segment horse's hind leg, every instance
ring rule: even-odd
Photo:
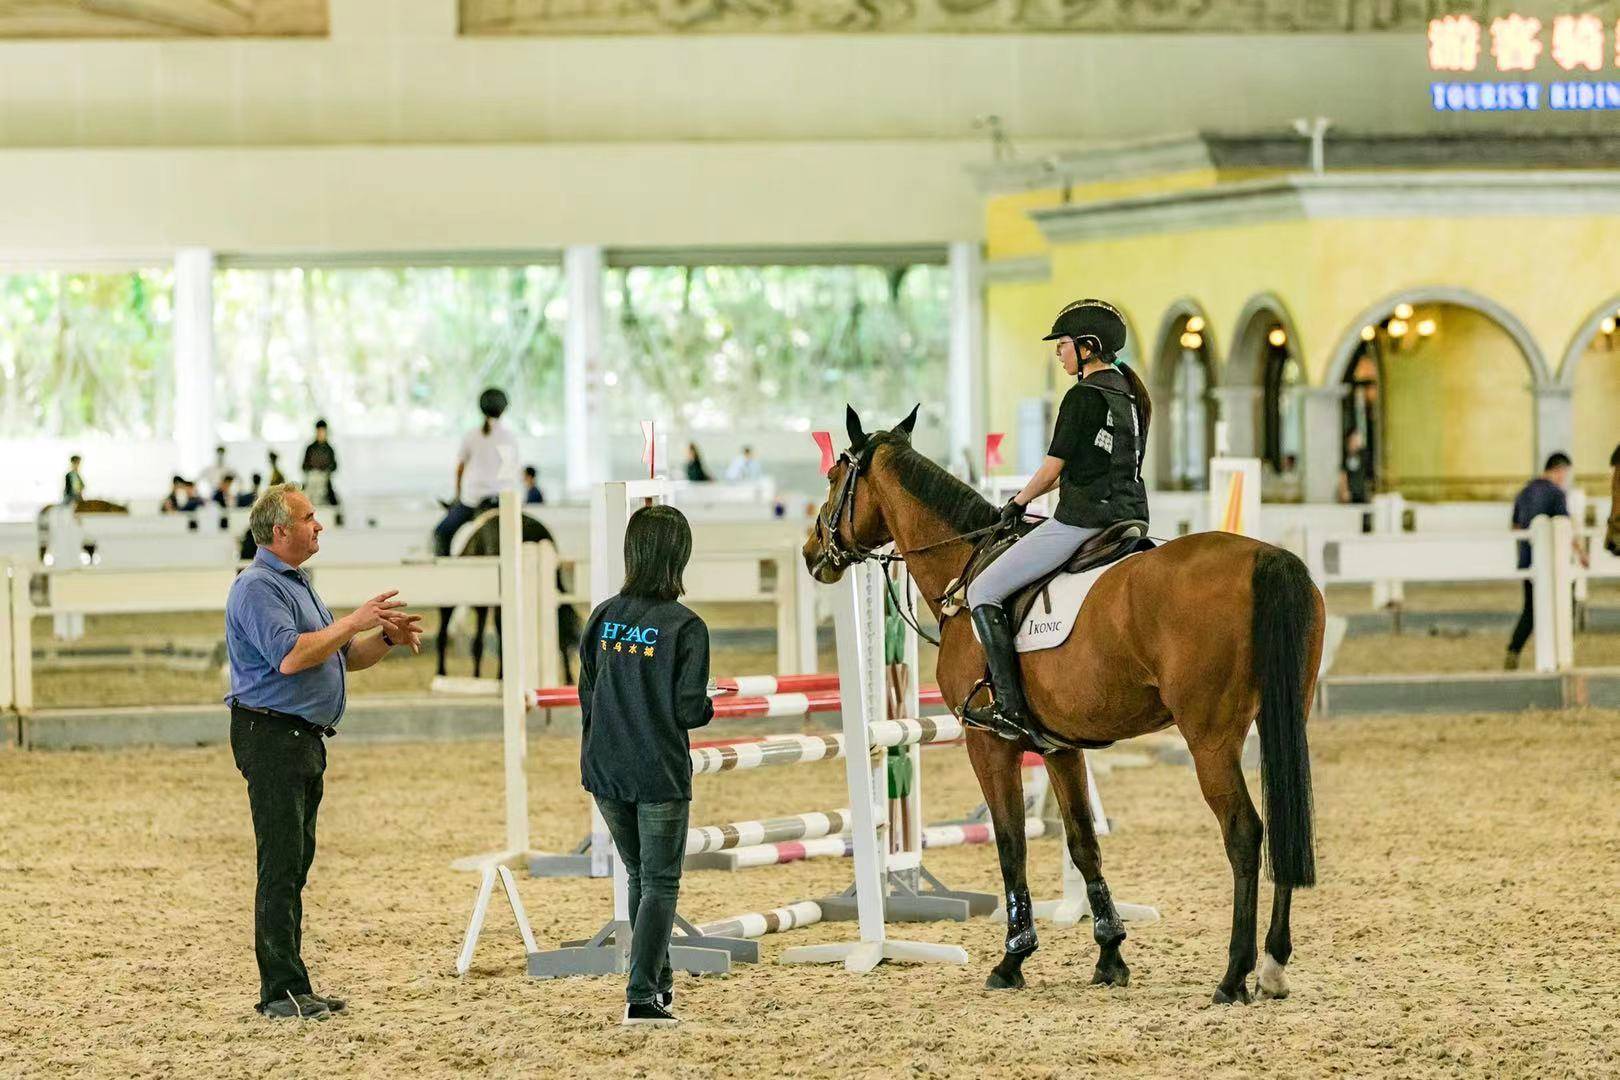
[[[1092,915],[1094,938],[1101,951],[1092,979],[1093,984],[1128,986],[1130,973],[1120,951],[1126,932],[1102,874],[1100,847],[1090,809],[1082,751],[1065,751],[1046,756],[1047,772],[1062,815],[1069,853],[1086,884],[1087,897]]]
[[[1255,968],[1258,890],[1263,827],[1249,795],[1241,769],[1241,734],[1235,744],[1193,749],[1195,767],[1204,797],[1219,821],[1234,879],[1234,898],[1228,968],[1212,999],[1218,1004],[1249,1003],[1248,976]],[[1283,926],[1288,924],[1284,906]]]
[[[1291,955],[1290,909],[1293,886],[1276,885],[1270,927],[1266,939],[1264,955],[1260,958],[1258,987],[1262,997],[1285,998],[1290,993],[1284,967]]]
[[[1026,984],[1021,971],[1023,962],[1038,946],[1027,882],[1024,797],[1021,770],[1023,747],[976,728],[966,734],[968,753],[992,819],[1006,899],[1007,925],[1004,956],[986,981],[987,989],[1020,989]]]
[[[484,651],[484,639],[489,611],[488,606],[478,606],[474,608],[475,627],[472,644],[473,677],[481,678],[481,667]]]

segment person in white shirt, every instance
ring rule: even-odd
[[[753,455],[752,447],[744,445],[738,456],[729,464],[724,477],[729,482],[754,482],[763,479],[762,465]]]
[[[434,546],[437,556],[448,556],[455,531],[481,511],[496,506],[501,489],[517,480],[518,445],[515,436],[498,421],[508,407],[508,398],[503,391],[490,387],[479,396],[479,408],[485,418],[481,427],[467,434],[459,450],[455,475],[455,498],[446,506],[446,514],[434,530]]]

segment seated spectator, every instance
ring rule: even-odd
[[[185,508],[186,496],[186,482],[183,477],[176,475],[171,477],[171,490],[162,503],[160,509],[160,513],[175,513],[180,512]]]
[[[251,490],[243,492],[237,494],[235,504],[237,508],[247,508],[251,507],[263,490],[263,476],[259,473],[253,473],[251,477]]]
[[[537,471],[534,466],[527,466],[524,470],[524,504],[541,504],[545,502],[543,494],[538,484]]]
[[[233,472],[226,471],[219,476],[211,498],[215,504],[228,509],[238,504],[238,497],[234,490],[235,483],[237,478]]]
[[[752,446],[741,447],[741,453],[728,466],[725,477],[728,482],[756,482],[763,478],[762,465],[753,455]]]
[[[707,482],[713,480],[703,462],[699,449],[695,443],[689,443],[687,460],[685,466],[685,477],[690,482]]]

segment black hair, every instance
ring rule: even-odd
[[[228,471],[222,474],[221,481],[223,483],[234,483],[238,478],[234,472]]]
[[[328,427],[328,425],[324,418],[318,418],[315,422],[314,427],[317,429],[323,429]]]
[[[686,518],[676,507],[664,505],[642,507],[630,516],[627,526],[624,544],[626,575],[621,594],[668,601],[678,598],[685,592],[682,576],[692,553],[692,534]]]
[[[258,472],[251,473],[251,482],[254,488],[258,487],[262,484],[263,478],[262,474]]]
[[[177,474],[171,476],[171,485],[183,485],[187,482],[184,477]]]
[[[220,445],[216,447],[216,454],[224,454],[226,451],[226,446]]]
[[[82,456],[76,453],[70,456],[70,463],[74,463],[82,461]]]
[[[482,426],[483,433],[488,435],[492,429],[492,423],[503,415],[508,406],[508,399],[506,394],[498,388],[491,387],[484,389],[479,398],[479,408],[485,419]]]
[[[1572,466],[1572,460],[1569,455],[1561,451],[1553,453],[1548,457],[1544,466],[1544,471],[1550,471],[1560,468]]]
[[[537,468],[531,465],[524,468],[524,475],[527,477],[537,477]]]

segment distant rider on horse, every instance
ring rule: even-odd
[[[994,700],[989,705],[965,708],[965,718],[1012,741],[1025,737],[1031,720],[1025,703],[1010,617],[1002,605],[1019,590],[1067,563],[1084,544],[1117,522],[1148,519],[1148,504],[1140,471],[1151,404],[1141,378],[1117,361],[1126,340],[1126,327],[1119,310],[1100,300],[1082,299],[1064,307],[1044,340],[1056,342],[1056,357],[1067,375],[1080,377],[1062,399],[1047,457],[1025,486],[1000,509],[1003,530],[1022,520],[1028,504],[1056,487],[1060,493],[1056,511],[984,569],[967,587],[967,602],[978,638],[986,654]]]

